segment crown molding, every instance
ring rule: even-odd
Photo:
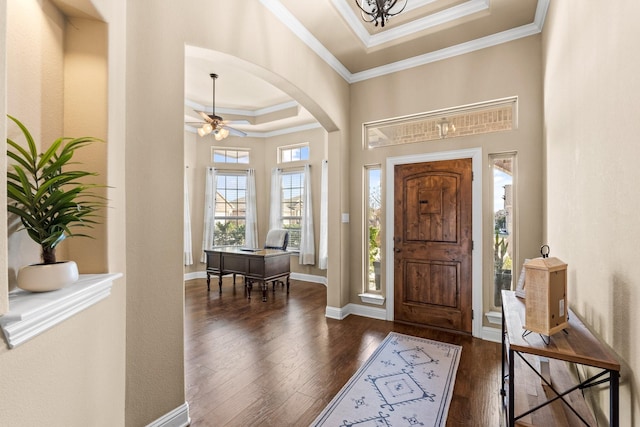
[[[282,4],[279,0],[258,0],[270,11],[304,43],[323,59],[330,66],[341,76],[348,82],[351,74],[347,68],[330,53],[328,49],[317,40]]]
[[[472,0],[410,22],[395,27],[391,29],[374,34],[370,34],[366,28],[365,23],[347,4],[344,0],[332,0],[333,4],[342,15],[348,24],[361,41],[366,48],[370,48],[382,45],[417,32],[422,31],[477,13],[484,11],[489,9],[489,0]],[[415,4],[411,0],[408,5],[414,5],[412,9],[422,6],[431,2],[421,2],[421,4]]]
[[[246,132],[246,137],[264,138],[268,138],[278,136],[320,128],[322,127],[320,123],[315,122],[302,125],[285,128],[280,129],[272,131],[258,132],[254,131]],[[184,127],[184,131],[191,133],[197,134],[197,128],[193,127],[189,125],[185,124]]]
[[[353,83],[408,69],[429,63],[442,60],[461,55],[540,33],[543,27],[550,0],[538,0],[534,22],[523,26],[443,49],[437,51],[355,73],[352,73],[334,56],[277,0],[259,0],[263,5],[270,11],[298,37],[340,75],[349,83]],[[476,7],[487,0],[468,1]],[[332,1],[337,5],[337,0]]]
[[[519,39],[525,37],[540,33],[541,29],[534,23],[519,27],[449,47],[422,55],[417,56],[360,72],[352,74],[349,82],[353,83],[405,70],[438,61],[473,52]]]
[[[216,113],[252,117],[257,117],[268,114],[299,106],[298,102],[292,100],[287,102],[253,110],[243,109],[239,109],[220,107],[216,107]],[[190,108],[208,113],[213,113],[212,107],[199,104],[189,99],[185,99],[185,105]]]

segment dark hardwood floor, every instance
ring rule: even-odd
[[[262,302],[258,290],[250,301],[246,299],[240,277],[234,288],[230,277],[224,277],[222,296],[218,294],[217,284],[212,283],[211,292],[207,292],[204,278],[185,282],[185,348],[186,394],[193,426],[235,426],[308,426],[390,331],[457,344],[463,348],[446,426],[501,426],[500,374],[501,345],[471,337],[351,315],[341,321],[325,318],[326,292],[324,285],[292,280],[290,294],[278,287],[274,295],[270,290],[267,302]]]

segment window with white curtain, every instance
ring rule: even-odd
[[[301,227],[304,205],[304,173],[301,171],[291,171],[289,172],[283,171],[281,175],[281,214],[282,228],[289,230],[289,238],[288,249],[299,250],[301,237]]]
[[[229,245],[240,246],[244,245],[245,241],[246,214],[247,206],[247,174],[244,172],[218,172],[216,182],[215,219],[214,242],[215,246]]]

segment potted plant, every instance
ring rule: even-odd
[[[39,154],[33,138],[27,128],[16,118],[8,116],[21,130],[27,144],[26,148],[7,137],[7,156],[13,161],[8,165],[7,184],[8,212],[17,216],[31,239],[41,246],[42,263],[23,267],[18,272],[18,286],[23,289],[36,292],[48,291],[58,289],[78,279],[78,271],[76,263],[72,261],[56,261],[56,247],[68,237],[89,236],[76,232],[76,228],[91,227],[96,221],[97,211],[105,206],[104,199],[91,191],[99,185],[80,182],[83,178],[98,175],[95,173],[69,168],[78,163],[71,161],[76,150],[98,140],[91,137],[72,138],[62,137],[55,140],[48,149]]]

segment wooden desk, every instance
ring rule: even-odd
[[[509,382],[508,399],[508,426],[514,426],[517,420],[558,399],[562,400],[576,415],[582,419],[564,398],[565,395],[579,388],[584,389],[608,382],[610,387],[610,426],[619,426],[619,363],[609,349],[593,335],[573,312],[569,310],[569,328],[555,334],[548,338],[548,345],[537,333],[530,333],[523,338],[525,313],[525,301],[516,297],[514,292],[502,290],[503,317],[502,326],[502,384],[501,393],[504,399],[506,395],[505,382]],[[515,404],[515,385],[514,356],[517,354],[523,359],[521,353],[539,356],[600,368],[602,371],[570,389],[563,392],[556,391],[551,384],[547,384],[557,396],[520,415],[514,414]],[[533,366],[524,360],[526,364],[546,382]],[[508,377],[505,373],[505,364],[508,365]]]
[[[253,283],[258,282],[262,285],[263,301],[266,301],[266,294],[268,283],[280,279],[286,279],[287,294],[289,290],[290,284],[289,278],[290,272],[290,253],[286,251],[270,249],[252,250],[244,250],[237,247],[222,247],[209,250],[205,250],[206,258],[207,287],[210,291],[210,274],[218,275],[219,290],[221,294],[222,276],[229,273],[243,275],[248,292],[248,296],[250,300]]]

